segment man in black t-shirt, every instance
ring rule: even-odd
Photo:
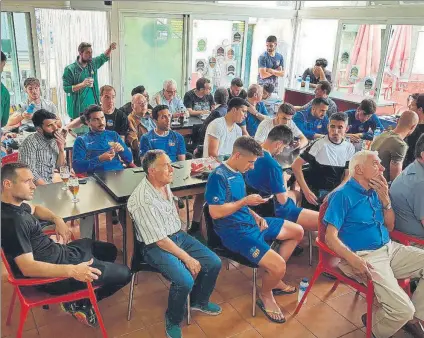
[[[228,88],[228,92],[229,98],[228,96],[228,101],[233,98],[235,97],[239,97],[243,99],[247,99],[247,94],[246,90],[243,89],[243,83],[241,79],[239,78],[233,78],[231,82],[230,88]]]
[[[100,242],[85,238],[68,243],[71,236],[71,232],[63,220],[48,209],[42,206],[23,203],[33,199],[34,193],[36,187],[33,182],[33,176],[27,165],[19,163],[11,163],[3,166],[1,170],[2,195],[1,206],[1,244],[15,277],[43,277],[48,278],[63,277],[68,279],[38,287],[43,291],[52,294],[59,295],[86,288],[86,282],[92,282],[96,286],[100,286],[96,291],[97,299],[100,300],[113,294],[124,286],[130,281],[131,273],[127,266],[114,263],[117,255],[117,249],[113,244]],[[84,299],[79,301],[60,304],[63,310],[71,314],[80,321],[90,326],[97,327],[97,319],[89,299]],[[42,232],[39,219],[54,223],[56,228],[57,239],[61,239],[65,244],[58,244]]]
[[[409,136],[405,140],[408,145],[407,153],[405,159],[403,163],[403,168],[405,168],[415,160],[414,152],[416,144],[419,138],[424,132],[424,93],[418,93],[411,95],[408,99],[408,108],[413,111],[417,113],[419,120],[418,124],[414,132]]]
[[[184,105],[189,112],[190,116],[198,116],[204,114],[208,114],[214,109],[215,103],[213,98],[211,92],[212,87],[209,79],[205,78],[199,78],[196,83],[196,88],[187,92],[184,96]]]

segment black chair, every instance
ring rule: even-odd
[[[134,249],[131,264],[131,270],[132,276],[130,286],[128,309],[127,320],[129,321],[131,319],[131,315],[132,305],[134,293],[134,285],[136,282],[137,277],[137,273],[144,271],[148,271],[153,272],[160,273],[160,271],[151,266],[145,262],[144,262],[142,254],[143,250],[142,250],[144,243],[140,243],[137,239],[136,235],[136,231],[134,222],[133,221],[134,243]],[[190,303],[190,294],[187,298],[187,325],[190,325],[191,318]]]
[[[214,224],[209,212],[209,208],[206,202],[203,207],[203,214],[205,221],[207,232],[207,244],[209,248],[219,256],[224,258],[229,261],[233,261],[245,266],[249,267],[253,269],[253,278],[252,301],[252,316],[254,317],[256,314],[256,303],[257,285],[256,287],[258,265],[252,263],[242,256],[242,255],[232,252],[223,246],[221,240],[214,230]]]

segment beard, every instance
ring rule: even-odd
[[[48,133],[43,130],[43,135],[46,139],[50,140],[55,138],[55,137],[54,133]]]

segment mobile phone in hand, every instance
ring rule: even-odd
[[[275,196],[273,195],[269,195],[265,196],[262,196],[263,199],[268,201],[269,200],[273,198]]]

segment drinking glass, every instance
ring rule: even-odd
[[[64,184],[62,188],[62,190],[67,190],[68,188],[67,184],[69,180],[70,176],[70,171],[68,166],[61,166],[60,169],[60,176]]]
[[[75,178],[73,177],[69,179],[69,183],[68,184],[70,192],[73,194],[72,202],[75,203],[79,202],[79,199],[76,197],[79,191],[79,183],[78,178]]]

